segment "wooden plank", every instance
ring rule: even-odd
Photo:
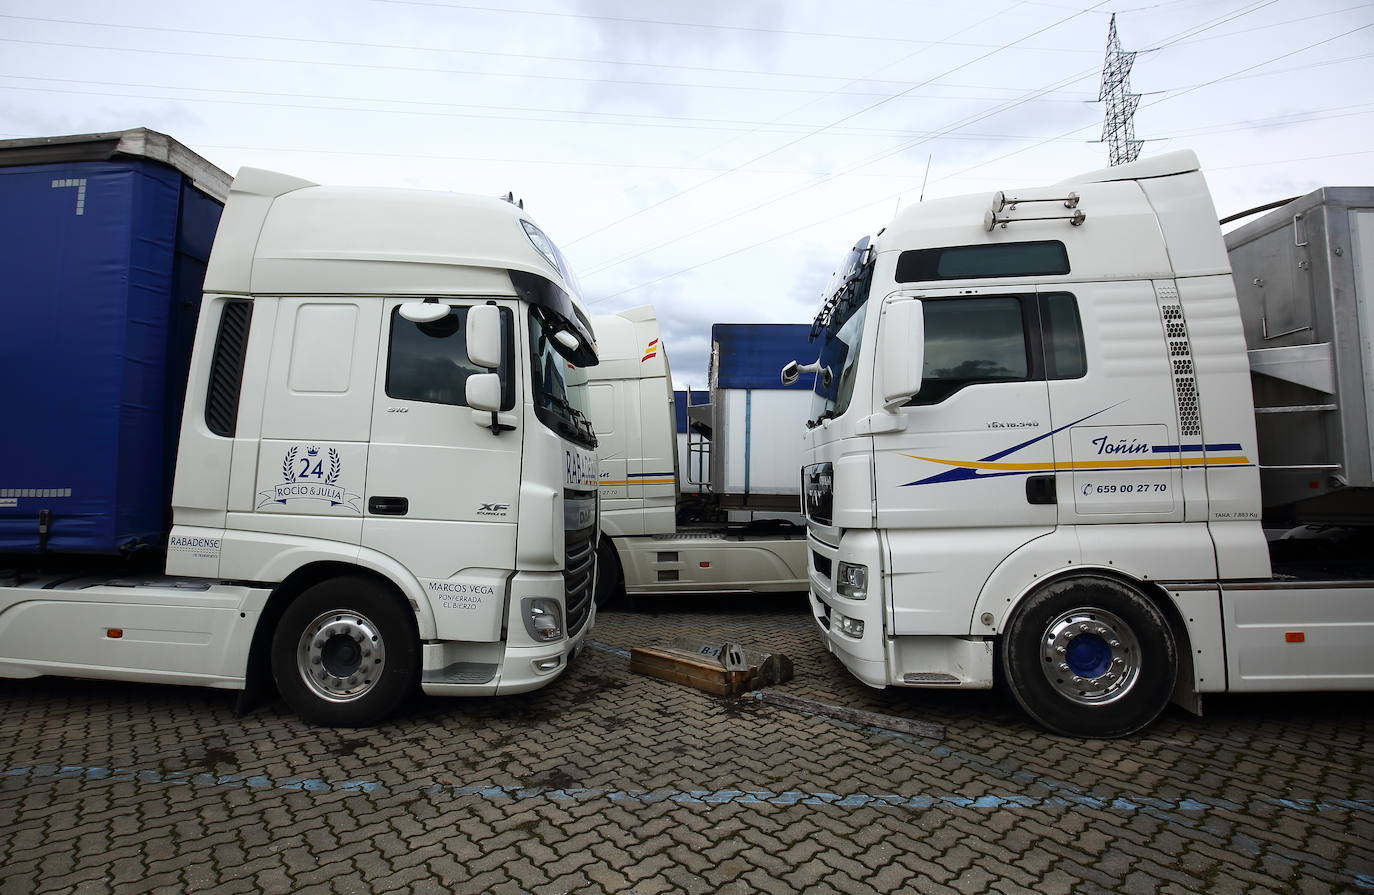
[[[635,647],[631,649],[630,672],[688,686],[719,696],[735,695],[749,688],[751,673],[747,671],[727,671],[716,661],[673,650]]]

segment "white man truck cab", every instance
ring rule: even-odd
[[[860,241],[835,280],[815,324],[818,346],[816,397],[803,476],[811,556],[811,603],[820,635],[850,671],[872,687],[990,688],[999,674],[1026,712],[1054,731],[1083,736],[1121,736],[1147,726],[1172,698],[1196,710],[1201,692],[1364,688],[1374,687],[1374,601],[1368,581],[1301,581],[1273,575],[1263,527],[1250,367],[1228,258],[1209,193],[1192,152],[1179,152],[1075,178],[1060,185],[923,202],[903,212],[874,242]]]
[[[583,414],[585,366],[596,363],[595,343],[562,257],[520,206],[502,200],[433,192],[328,187],[266,171],[244,168],[233,182],[210,255],[189,369],[181,423],[164,575],[111,576],[100,556],[63,562],[64,574],[45,573],[58,559],[45,555],[6,573],[0,587],[0,676],[55,674],[243,689],[269,673],[292,708],[316,723],[354,725],[379,720],[416,689],[439,695],[497,695],[532,690],[558,677],[591,628],[597,522],[595,441]],[[72,529],[55,502],[53,536]],[[37,499],[9,503],[22,515]]]

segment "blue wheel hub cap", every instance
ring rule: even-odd
[[[1112,665],[1112,650],[1108,643],[1099,636],[1089,633],[1074,637],[1066,646],[1065,660],[1073,674],[1087,678],[1097,678],[1104,674]]]

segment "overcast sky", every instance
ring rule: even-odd
[[[593,315],[650,303],[657,307],[678,383],[702,386],[712,322],[810,322],[829,274],[856,238],[882,228],[900,207],[918,201],[928,161],[927,198],[1039,185],[1107,165],[1098,92],[1111,11],[1126,50],[1139,50],[1130,83],[1143,96],[1135,121],[1146,155],[1189,147],[1199,153],[1221,215],[1326,185],[1369,185],[1374,154],[1374,3],[1345,0],[1111,0],[1094,5],[1084,0],[869,0],[861,5],[812,0],[316,0],[312,2],[0,2],[0,135],[24,137],[148,127],[168,133],[231,173],[248,164],[328,183],[413,187],[496,195],[513,191],[569,258]]]

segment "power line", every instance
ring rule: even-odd
[[[730,170],[714,176],[609,223],[596,230],[575,239],[574,243],[606,230],[719,180],[754,163],[791,147],[809,138],[877,108],[936,79],[945,77],[983,60],[1001,50],[1036,36],[1080,16],[1083,12],[1076,13],[1052,23],[1000,47],[944,72],[903,92],[864,107],[810,133],[797,138],[740,163]],[[1095,6],[1102,5],[1109,0],[1100,0]]]
[[[1343,37],[1374,27],[1374,23],[1370,23],[1349,30],[1259,63],[1241,69],[1230,74],[1201,83],[1145,104],[1146,107],[1152,107],[1162,102],[1168,101],[1204,88],[1271,63],[1326,44]]]
[[[610,295],[590,301],[588,305],[597,304],[677,276],[755,248],[794,234],[837,218],[877,204],[883,204],[901,196],[906,191],[903,190],[879,200],[862,205],[839,214],[827,216],[827,217],[779,235],[711,259],[706,260],[682,269],[624,289]],[[1053,141],[1072,136],[1095,125],[1091,123],[1084,126],[1073,129],[1055,137],[1046,138],[1045,140],[1030,147],[1025,147],[998,157],[990,162],[985,161],[937,179],[935,182],[947,180],[967,172],[1021,153]],[[1182,39],[1186,36],[1190,36],[1208,28],[1218,26],[1271,4],[1275,0],[1266,0],[1266,2],[1258,3],[1242,9],[1234,13],[1228,13],[1203,26],[1197,26],[1188,29],[1171,39]],[[1286,53],[1262,63],[1241,70],[1227,77],[1232,77],[1269,63],[1325,43],[1345,35],[1344,34],[1318,42],[1291,53]],[[1215,83],[1226,78],[1215,79],[1209,83]],[[1166,100],[1173,97],[1166,97],[1159,101]],[[897,151],[904,151],[905,147]],[[1354,29],[1355,32],[1363,29]],[[1207,86],[1207,83],[1199,86]],[[802,187],[806,189],[810,187]]]
[[[834,179],[838,174],[821,178],[810,184],[778,194],[723,219],[712,222],[640,251],[626,255],[595,268],[585,276],[592,276],[674,242],[686,236],[692,236],[718,225]],[[1024,95],[1020,101],[1006,103],[983,114],[969,117],[945,127],[940,133],[913,141],[848,167],[839,173],[850,173],[857,169],[900,153],[933,139],[1020,105],[1040,91],[1033,91]],[[1163,47],[1250,14],[1275,3],[1278,0],[1259,0],[1238,9],[1190,27],[1168,38]],[[806,139],[802,137],[744,163],[731,170],[710,178],[606,225],[593,232],[600,232],[717,180],[758,160]],[[1024,40],[1072,19],[1089,8],[1019,39]],[[1053,89],[1075,82],[1086,75],[1079,74],[1058,82]],[[936,77],[942,77],[985,58],[980,57]],[[860,114],[883,103],[879,103],[853,114]],[[590,234],[586,234],[569,244],[576,243]],[[851,115],[838,120],[844,121],[855,116]]]
[[[1293,19],[1280,21],[1196,39],[1172,42],[1169,47],[1187,47],[1202,43],[1228,39],[1234,37],[1259,31],[1295,24],[1308,24],[1316,19],[1367,8],[1374,6],[1374,3],[1361,3],[1349,7],[1322,13],[1317,13]]]
[[[593,230],[582,234],[567,245],[571,246],[596,235],[629,219],[675,199],[715,180],[715,178],[708,179],[637,210],[629,215],[620,217]],[[813,100],[775,116],[768,123],[775,124],[803,110],[820,100]],[[708,158],[723,149],[747,135],[742,135],[726,141],[697,156],[694,161]],[[869,72],[870,76],[905,62],[922,51],[916,50],[894,61],[883,65]],[[981,20],[956,32],[948,37],[955,37],[983,24],[996,16],[992,16]],[[827,96],[837,95],[847,87],[857,82],[857,80],[843,85],[830,92]],[[919,89],[917,85],[911,85],[911,89]],[[760,126],[757,130],[762,131],[764,127]],[[728,168],[722,175],[729,172]]]
[[[525,112],[605,118],[643,119],[624,121],[581,121],[548,118],[514,118],[510,116],[464,113],[450,117],[493,118],[500,120],[526,120],[573,124],[602,124],[610,126],[638,126],[661,127],[675,126],[656,122],[687,122],[680,128],[687,129],[754,132],[763,128],[745,119],[717,119],[688,116],[656,115],[575,109],[559,109],[482,104],[446,103],[416,100],[399,100],[386,97],[364,97],[191,87],[173,85],[99,81],[19,75],[0,74],[2,79],[156,90],[169,90],[292,99],[314,99],[335,102],[361,102],[422,107],[514,112]],[[875,136],[907,139],[932,132],[874,128],[838,128],[834,136]],[[324,111],[377,111],[404,114],[407,110],[389,109],[380,110],[321,105],[302,106],[260,102],[245,103],[273,107],[308,108]],[[185,100],[189,98],[176,96],[148,96],[89,91],[50,90],[46,92],[70,93],[75,95],[126,96],[133,98]],[[817,124],[776,124],[772,130],[781,133],[811,132]],[[1036,139],[1028,136],[989,134],[971,134],[967,139]],[[230,102],[197,96],[196,101]],[[12,87],[0,85],[2,89],[43,89]]]
[[[803,78],[835,81],[854,80],[845,76],[782,72],[759,69],[741,69],[581,57],[466,49],[459,50],[429,46],[280,36],[271,34],[181,28],[6,14],[0,14],[0,19],[162,33],[258,40],[340,47],[393,50],[507,58],[546,61],[625,66],[674,70]],[[1029,49],[1060,53],[1067,52],[1087,52],[1076,49],[1034,47]],[[988,44],[958,44],[963,47],[988,48]],[[927,46],[941,46],[941,41],[924,41]]]
[[[490,13],[624,23],[670,27],[811,37],[831,39],[862,40],[927,45],[935,45],[931,41],[880,35],[845,34],[722,24],[638,18],[581,13],[520,9],[437,2],[433,0],[373,0],[371,2],[448,9],[462,11],[478,11]],[[1087,52],[1078,48],[1062,49],[1036,47],[1025,47],[1020,49],[1062,52]],[[952,46],[985,47],[989,45],[967,44],[945,44]],[[1083,12],[1077,11],[1075,17]]]
[[[322,60],[305,60],[139,48],[0,37],[0,42],[71,49],[97,50],[145,55],[158,55],[235,61],[333,67],[352,70],[361,69],[431,74],[451,74],[501,78],[546,80],[640,86],[735,91],[856,96],[889,96],[891,92],[842,91],[759,85],[721,84],[588,77],[528,72],[497,72],[480,70],[388,65],[356,62],[338,62]],[[995,102],[999,97],[928,94],[921,99]],[[1081,100],[1046,98],[1044,102],[1073,103]],[[1004,89],[1000,88],[978,88],[965,84],[961,89]],[[955,85],[930,85],[938,87]]]
[[[776,194],[760,202],[722,218],[718,218],[692,230],[679,233],[664,241],[599,266],[584,275],[589,278],[609,269],[710,229],[830,181],[880,160],[899,154],[928,141],[946,135],[937,133],[929,137],[923,138],[904,144],[897,148],[863,160],[837,172],[830,173],[808,184]],[[944,130],[947,132],[1014,107],[1018,104],[1010,101],[1001,108],[951,124]],[[1072,76],[1070,82],[1092,75],[1094,69]]]

